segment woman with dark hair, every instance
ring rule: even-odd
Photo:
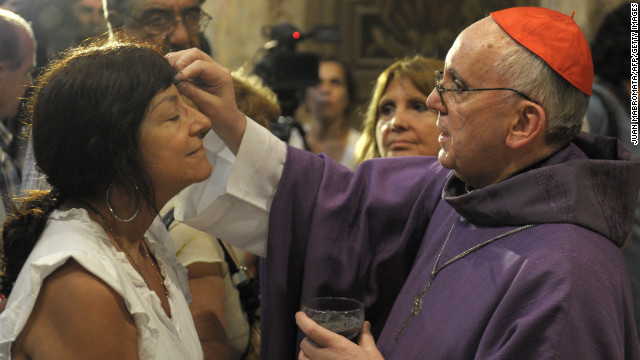
[[[10,293],[5,311],[0,314],[0,358],[129,359],[202,359],[202,351],[187,304],[188,290],[185,270],[176,261],[171,240],[158,214],[165,203],[188,185],[205,179],[212,173],[201,141],[212,125],[208,118],[184,102],[174,83],[174,70],[161,54],[144,45],[117,42],[74,49],[50,66],[38,80],[39,84],[29,102],[35,159],[52,190],[32,192],[18,203],[15,212],[4,223],[3,290]]]
[[[356,99],[355,86],[350,70],[346,64],[335,59],[326,58],[320,61],[318,68],[319,83],[315,86],[307,89],[304,103],[298,115],[304,118],[303,111],[308,112],[307,129],[305,139],[310,151],[314,153],[325,153],[330,157],[346,166],[351,168],[355,167],[353,157],[355,144],[361,133],[355,128],[352,120]]]

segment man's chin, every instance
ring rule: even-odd
[[[453,169],[454,167],[454,161],[452,161],[451,156],[448,152],[443,149],[439,149],[441,150],[438,153],[438,160],[441,165],[445,168],[449,169]]]

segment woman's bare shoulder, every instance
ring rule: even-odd
[[[15,350],[20,349],[32,358],[57,359],[120,358],[124,359],[137,358],[137,341],[136,328],[121,296],[98,277],[88,271],[74,260],[70,259],[45,279],[28,322],[14,344]]]

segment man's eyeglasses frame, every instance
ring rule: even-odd
[[[197,11],[189,10],[178,15],[174,14],[173,21],[168,23],[161,27],[151,25],[147,19],[145,19],[145,13],[139,17],[131,17],[144,28],[146,32],[153,36],[170,34],[175,30],[179,22],[182,22],[188,33],[193,35],[201,32],[205,29],[212,17],[202,10]],[[197,29],[188,25],[188,18],[197,14],[198,25]]]
[[[440,83],[442,80],[442,75],[445,74],[437,69],[435,71],[435,86],[442,104],[444,106],[446,106],[443,97],[442,92],[453,92],[486,91],[492,91],[503,90],[510,91],[514,92],[522,97],[527,100],[538,104],[538,102],[532,99],[525,94],[517,90],[510,88],[474,88],[458,89],[454,89],[446,88],[440,85]]]

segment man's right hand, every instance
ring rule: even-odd
[[[237,106],[234,93],[233,82],[229,70],[223,67],[202,51],[194,48],[167,54],[166,57],[177,73],[175,80],[176,85],[180,93],[192,101],[202,113],[209,117],[212,123],[212,128],[234,154],[237,154],[246,126],[246,119]]]

